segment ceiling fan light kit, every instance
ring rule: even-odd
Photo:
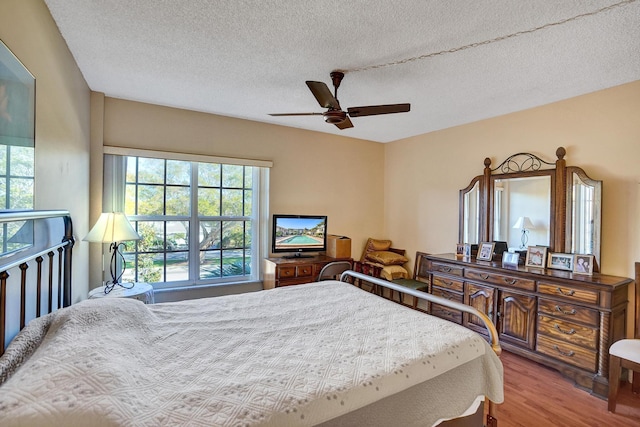
[[[349,117],[357,117],[408,112],[410,111],[410,103],[354,107],[347,108],[347,111],[343,111],[339,103],[337,96],[337,91],[345,74],[340,71],[332,71],[330,75],[334,89],[333,95],[324,82],[310,81],[305,81],[308,87],[322,108],[328,109],[323,113],[314,112],[310,113],[274,113],[269,115],[274,116],[291,116],[314,115],[322,115],[324,119],[327,123],[336,125],[340,130],[354,127]]]

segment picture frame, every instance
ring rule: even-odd
[[[525,263],[525,267],[545,268],[547,252],[548,247],[544,246],[528,246]]]
[[[490,261],[492,260],[495,244],[495,242],[482,242],[479,246],[477,256],[476,254],[476,259],[479,260]]]
[[[593,273],[594,255],[582,254],[575,254],[574,257],[573,273],[577,274],[592,275]]]
[[[570,271],[573,271],[574,267],[574,255],[565,253],[550,253],[548,259],[547,263],[547,267],[551,269]]]
[[[463,257],[468,258],[470,258],[472,255],[472,245],[470,244],[464,244],[463,247]]]
[[[505,251],[502,255],[502,266],[505,267],[517,267],[519,262],[519,253],[515,252],[509,252]]]
[[[463,244],[457,244],[456,247],[456,256],[457,258],[461,258],[465,256],[465,245]]]

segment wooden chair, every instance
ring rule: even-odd
[[[610,347],[609,352],[610,357],[609,364],[609,383],[608,406],[608,411],[615,412],[617,395],[620,383],[621,368],[631,369],[634,373],[634,379],[633,392],[640,392],[640,381],[637,381],[637,376],[640,376],[640,339],[623,339],[616,342]]]

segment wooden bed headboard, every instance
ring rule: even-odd
[[[71,218],[68,211],[0,211],[0,356],[4,353],[6,346],[13,338],[31,319],[42,316],[63,307],[71,306],[71,272],[72,250],[74,242]]]

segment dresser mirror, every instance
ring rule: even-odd
[[[551,198],[552,194],[552,177],[549,173],[541,176],[511,177],[506,179],[500,175],[492,176],[492,185],[494,190],[493,202],[492,241],[506,241],[508,247],[520,250],[526,249],[526,245],[539,246],[549,246],[550,242],[552,210]],[[526,240],[523,244],[522,229],[516,225],[520,218],[529,218],[531,225],[525,230]]]
[[[470,186],[460,192],[460,207],[461,205],[460,222],[461,242],[465,243],[476,244],[480,242],[479,238],[480,226],[480,180],[477,176],[471,183]]]
[[[590,179],[581,168],[567,168],[570,175],[571,191],[568,196],[568,205],[571,209],[568,218],[567,230],[572,232],[567,235],[567,241],[566,246],[571,253],[586,254],[594,254],[596,260],[600,261],[601,206],[602,200],[602,181]]]
[[[549,246],[549,251],[594,255],[598,267],[600,263],[600,249],[602,181],[590,179],[580,167],[567,167],[564,158],[566,150],[562,146],[556,151],[557,161],[548,162],[531,153],[518,153],[511,156],[495,168],[491,168],[491,159],[485,158],[484,174],[473,178],[468,186],[460,191],[459,226],[459,243],[478,243],[484,241],[506,241],[508,247],[520,250],[530,245]]]

